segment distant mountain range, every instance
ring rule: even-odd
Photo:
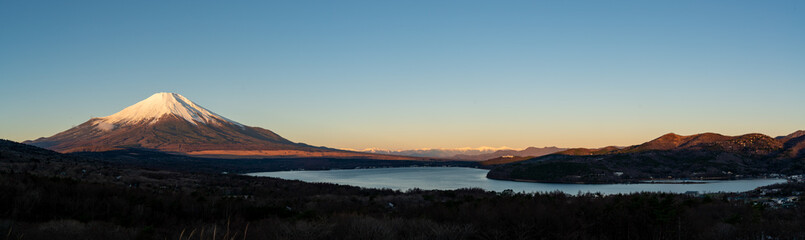
[[[775,138],[760,134],[747,134],[739,136],[726,136],[714,133],[707,133],[685,136],[670,133],[642,144],[623,148],[611,147],[596,149],[570,149],[553,154],[498,166],[489,172],[488,177],[498,179],[551,182],[579,182],[594,183],[635,181],[641,179],[671,178],[676,179],[727,179],[750,175],[754,176],[773,173],[802,174],[805,170],[805,135],[801,130],[789,135]]]
[[[434,149],[428,148],[422,149],[400,150],[392,150],[372,148],[362,150],[344,149],[346,150],[380,154],[407,156],[435,158],[470,161],[480,161],[507,156],[511,156],[522,157],[529,156],[533,157],[540,156],[566,150],[565,148],[549,147],[540,148],[530,147],[522,150],[518,150],[506,147],[495,148],[491,147],[468,148],[440,148]]]
[[[503,147],[498,148],[492,147],[481,147],[475,148],[467,147],[465,148],[428,148],[416,149],[396,150],[392,150],[376,148],[369,148],[361,150],[349,149],[342,149],[345,150],[379,154],[398,155],[404,156],[427,157],[433,158],[454,159],[454,156],[461,154],[476,155],[490,153],[501,150],[510,150],[513,148]]]
[[[417,158],[364,153],[312,146],[306,144],[292,142],[267,129],[247,126],[214,113],[198,105],[181,95],[174,93],[157,93],[108,117],[93,118],[82,124],[52,136],[24,142],[24,143],[64,153],[79,152],[99,152],[126,149],[147,149],[196,156],[246,158],[281,157],[324,157],[347,158],[367,158],[387,160],[423,160]]]
[[[567,150],[566,148],[548,147],[539,148],[535,147],[529,147],[522,150],[499,150],[491,153],[479,154],[476,155],[460,154],[453,156],[454,159],[462,160],[481,161],[497,158],[506,157],[536,157],[550,154],[562,151]]]

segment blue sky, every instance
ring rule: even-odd
[[[159,91],[177,92],[217,113],[245,124],[270,129],[289,139],[310,144],[357,149],[375,147],[390,149],[495,146],[523,147],[535,146],[590,147],[637,144],[669,132],[684,134],[715,132],[730,135],[757,132],[777,136],[805,128],[805,2],[801,1],[321,1],[169,1],[1,1],[0,10],[0,137],[19,141],[51,135],[95,117],[112,114]]]

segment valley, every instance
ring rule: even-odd
[[[495,192],[474,188],[451,190],[407,190],[371,189],[324,183],[309,183],[272,178],[199,172],[191,168],[162,169],[160,164],[135,165],[120,161],[103,161],[74,154],[64,154],[9,141],[0,141],[0,226],[10,239],[51,239],[55,236],[67,239],[192,239],[411,239],[485,239],[548,238],[565,239],[569,236],[584,236],[596,238],[650,238],[662,233],[662,239],[728,239],[770,236],[777,238],[794,238],[802,235],[803,209],[800,202],[777,204],[773,202],[805,191],[805,185],[797,183],[769,186],[743,193],[676,194],[660,193],[642,193],[607,195],[589,194]]]

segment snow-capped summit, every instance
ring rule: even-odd
[[[109,116],[100,118],[96,126],[103,130],[110,130],[120,124],[132,124],[144,122],[154,123],[166,115],[171,115],[185,120],[193,124],[229,123],[243,127],[240,123],[235,122],[212,112],[198,105],[181,95],[176,93],[171,93],[163,92],[154,94],[146,99],[139,102],[126,108],[121,111]]]

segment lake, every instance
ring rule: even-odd
[[[486,175],[489,170],[471,168],[449,167],[406,167],[402,168],[384,168],[314,171],[287,171],[250,173],[245,175],[254,176],[262,176],[309,182],[321,182],[348,185],[369,188],[385,188],[404,191],[415,188],[430,190],[450,190],[462,188],[478,188],[499,192],[510,188],[516,192],[545,192],[560,191],[570,194],[597,192],[604,194],[611,194],[641,192],[659,192],[682,193],[689,191],[697,191],[701,193],[726,192],[739,192],[748,191],[763,186],[787,182],[783,179],[761,179],[718,181],[701,181],[707,183],[699,184],[572,184],[538,183],[506,181],[487,179]]]

